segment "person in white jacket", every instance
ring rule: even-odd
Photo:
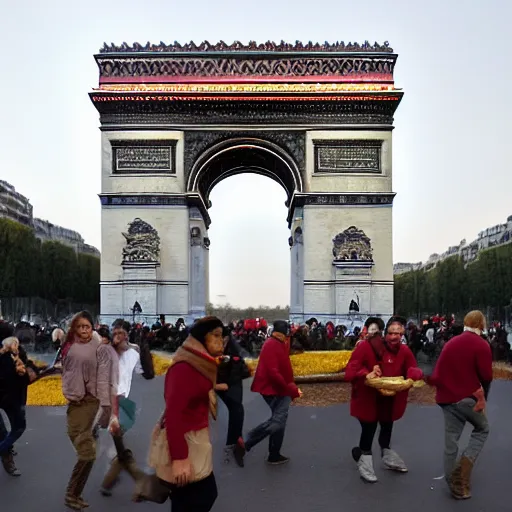
[[[101,485],[101,493],[105,496],[111,496],[113,488],[119,480],[119,476],[124,469],[137,483],[145,475],[138,467],[131,451],[125,447],[124,434],[133,427],[135,422],[136,404],[128,398],[130,393],[134,373],[143,374],[140,362],[140,354],[137,346],[130,344],[128,340],[130,327],[129,323],[125,321],[117,321],[114,325],[112,339],[112,344],[119,357],[119,372],[117,392],[112,409],[112,416],[109,427],[114,443],[117,455],[112,461],[109,469]]]

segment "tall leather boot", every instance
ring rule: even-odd
[[[119,476],[123,468],[123,467],[117,456],[111,461],[110,467],[103,480],[100,491],[104,496],[111,496],[113,488],[119,480]]]
[[[468,499],[471,498],[471,476],[473,468],[473,461],[467,457],[462,456],[460,460],[460,467],[462,484],[463,492],[464,499]]]
[[[123,469],[125,469],[135,482],[135,489],[132,498],[136,502],[140,494],[140,487],[143,481],[144,473],[137,465],[132,453],[131,450],[126,450],[123,454],[122,462]]]

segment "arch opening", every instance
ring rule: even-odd
[[[188,178],[187,187],[187,192],[199,192],[208,207],[210,206],[209,196],[214,186],[228,177],[244,173],[250,173],[259,174],[270,178],[281,185],[286,191],[288,204],[295,191],[302,192],[303,188],[302,177],[295,161],[285,150],[271,142],[254,138],[239,138],[221,142],[206,150],[196,161]]]

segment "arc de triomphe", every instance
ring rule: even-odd
[[[121,316],[131,318],[135,301],[142,307],[141,317],[150,322],[159,314],[165,314],[171,321],[183,316],[189,320],[204,314],[208,300],[209,196],[213,187],[223,179],[242,172],[260,173],[280,183],[287,193],[291,275],[291,319],[298,322],[314,316],[323,321],[343,322],[356,302],[362,316],[373,314],[388,318],[393,312],[392,218],[392,142],[393,116],[404,93],[394,87],[393,70],[398,57],[387,44],[261,44],[205,44],[104,46],[95,58],[100,70],[99,87],[89,94],[100,115],[102,138],[102,193],[101,317],[106,323]]]

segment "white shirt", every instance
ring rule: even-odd
[[[128,398],[130,392],[134,370],[140,375],[143,371],[140,364],[140,354],[134,349],[130,348],[122,353],[119,358],[119,381],[117,394],[122,396]]]

